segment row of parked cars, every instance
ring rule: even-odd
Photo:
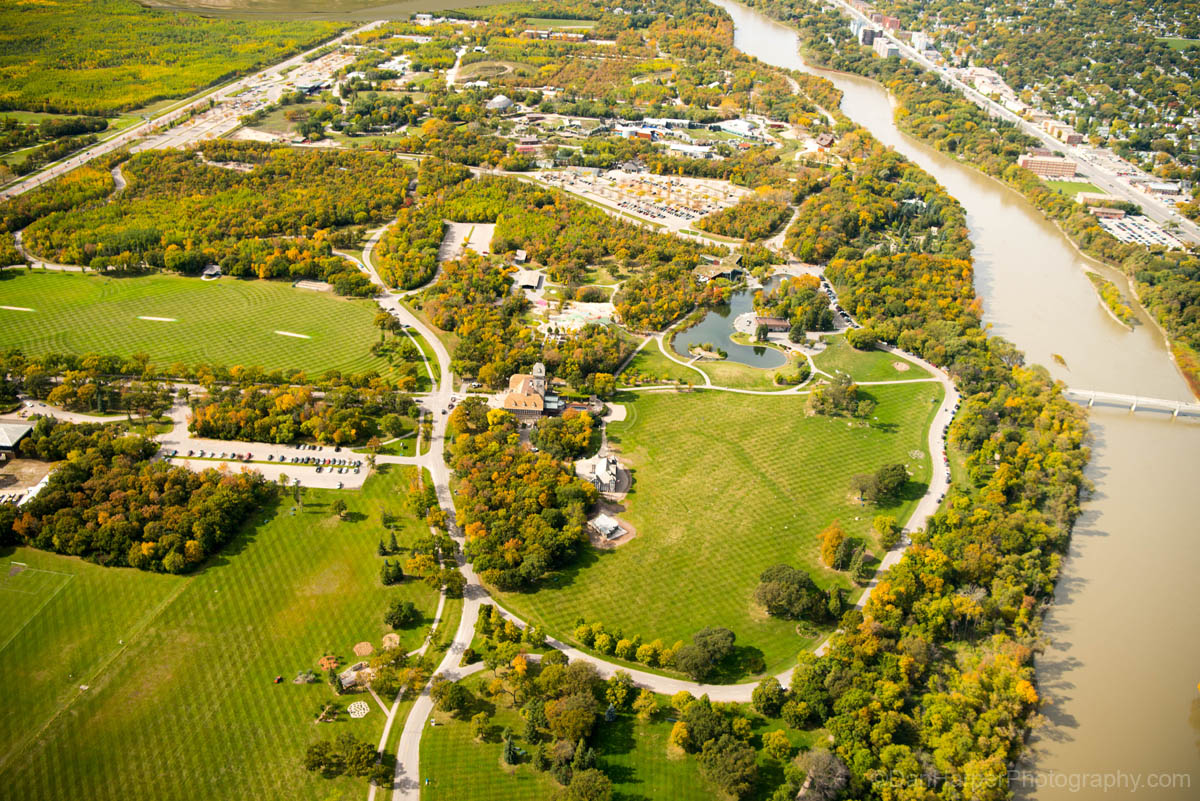
[[[24,491],[19,493],[14,493],[0,494],[0,504],[13,503],[17,503],[24,496]]]
[[[252,453],[241,453],[208,451],[201,449],[197,451],[188,450],[186,457],[218,459],[224,459],[249,462],[253,461],[254,457]],[[166,456],[170,458],[179,456],[179,450],[174,450]]]

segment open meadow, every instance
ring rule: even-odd
[[[226,278],[214,281],[166,275],[122,278],[31,271],[23,274],[8,270],[0,280],[0,348],[19,348],[28,353],[64,352],[113,354],[127,357],[144,351],[154,364],[165,365],[176,363],[260,366],[267,370],[298,368],[314,377],[331,368],[345,372],[388,371],[387,359],[373,356],[368,349],[380,336],[373,323],[376,307],[371,301],[345,299],[329,293],[297,289],[283,282]]]
[[[105,114],[134,109],[162,98],[183,97],[239,72],[269,65],[333,35],[343,26],[333,22],[261,21],[218,19],[145,10],[132,0],[58,0],[53,3],[29,2],[0,5],[0,98],[8,107],[31,110]]]
[[[636,528],[637,537],[613,550],[590,550],[571,568],[547,579],[537,592],[502,594],[501,602],[519,614],[544,623],[559,636],[569,635],[578,617],[647,641],[661,637],[668,645],[710,625],[729,626],[737,635],[739,645],[761,650],[770,673],[783,669],[815,638],[798,636],[795,623],[765,616],[751,601],[759,573],[780,561],[809,571],[820,586],[851,586],[846,577],[818,566],[817,534],[836,518],[850,537],[863,538],[876,554],[869,530],[876,508],[857,504],[851,490],[851,477],[893,462],[906,462],[912,475],[903,501],[883,511],[905,521],[931,474],[925,438],[942,389],[934,382],[874,386],[861,391],[879,404],[870,428],[842,417],[806,416],[804,396],[758,396],[708,391],[626,394],[627,421],[609,425],[609,439],[633,474],[633,487],[619,516]]]
[[[296,685],[291,680],[328,652],[352,660],[351,646],[364,639],[380,647],[385,609],[392,598],[412,600],[423,614],[422,624],[400,631],[403,648],[418,647],[436,608],[437,593],[419,581],[384,588],[379,579],[380,511],[405,515],[396,536],[403,547],[426,529],[403,511],[402,491],[411,475],[410,470],[388,465],[359,492],[307,491],[302,511],[293,512],[290,497],[267,509],[237,539],[198,573],[183,578],[101,566],[29,548],[0,551],[0,674],[21,679],[0,714],[0,797],[16,799],[88,798],[97,801],[258,798],[362,799],[367,789],[364,779],[320,779],[304,771],[300,760],[308,743],[347,732],[376,744],[385,718],[370,696],[342,696],[341,703],[364,698],[372,706],[366,718],[318,725],[313,720],[321,704],[335,697],[326,682]],[[349,518],[341,523],[328,510],[335,495],[347,501]],[[24,563],[29,569],[13,574],[12,563]]]

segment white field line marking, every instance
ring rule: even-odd
[[[14,306],[2,305],[0,308],[1,309],[12,311],[30,312],[34,312],[36,310],[31,308],[25,307],[20,307]]]
[[[313,338],[309,335],[279,330],[273,331],[278,335],[286,336],[290,337],[308,339]]]
[[[137,319],[149,321],[171,322],[175,322],[178,320],[175,318],[170,318],[150,316],[138,316]]]

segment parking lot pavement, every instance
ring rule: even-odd
[[[220,468],[222,465],[231,472],[250,471],[260,471],[267,479],[278,482],[280,475],[287,475],[289,486],[298,478],[300,486],[329,489],[339,488],[350,490],[360,489],[368,476],[369,471],[365,463],[357,475],[351,471],[340,474],[327,468],[318,473],[315,466],[285,463],[246,463],[234,461],[216,461],[175,457],[167,460],[172,464],[181,465],[198,472],[211,468]]]
[[[334,488],[341,482],[347,490],[360,487],[369,473],[364,454],[353,453],[348,447],[337,451],[334,446],[318,446],[303,448],[297,445],[283,445],[195,438],[188,436],[186,425],[177,425],[173,431],[158,438],[161,448],[159,455],[175,464],[184,464],[193,470],[203,470],[224,463],[233,471],[243,467],[259,471],[275,481],[283,473],[291,479],[299,479],[302,486]],[[357,462],[359,473],[352,471]]]

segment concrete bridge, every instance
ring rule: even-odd
[[[1185,416],[1200,417],[1200,403],[1169,400],[1091,390],[1072,388],[1068,387],[1064,391],[1065,396],[1085,402],[1089,408],[1097,403],[1127,407],[1132,413],[1140,410],[1168,412],[1174,417]]]

